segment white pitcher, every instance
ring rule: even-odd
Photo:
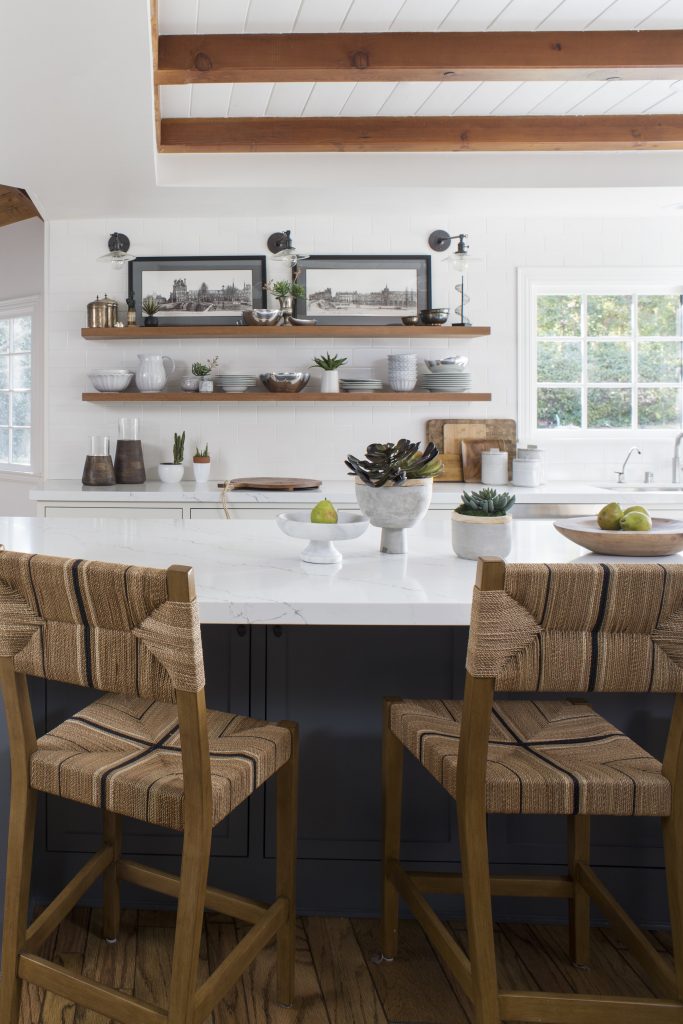
[[[167,373],[175,372],[175,363],[170,357],[158,354],[138,354],[139,365],[135,375],[136,384],[140,392],[161,392],[165,386],[167,379]]]

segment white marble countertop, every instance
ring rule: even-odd
[[[342,566],[302,564],[299,555],[305,543],[282,535],[276,523],[269,520],[217,521],[0,517],[0,541],[7,549],[161,567],[175,563],[191,565],[195,569],[201,620],[206,623],[240,623],[298,625],[468,625],[476,563],[458,559],[452,554],[449,519],[425,520],[409,532],[408,556],[382,555],[379,551],[379,530],[371,526],[361,538],[338,544],[344,559]],[[592,556],[558,534],[549,521],[519,519],[513,522],[513,548],[510,561],[559,562],[574,560],[609,561],[603,556]],[[673,556],[656,560],[683,562],[683,556]]]
[[[158,481],[149,481],[141,485],[116,485],[109,487],[86,487],[78,480],[47,480],[30,492],[29,499],[42,502],[123,503],[221,503],[222,493],[216,480],[199,486],[192,481],[184,481],[179,484],[165,484]],[[550,482],[537,487],[516,487],[509,483],[505,489],[515,495],[518,504],[604,504],[611,500],[629,503],[642,503],[644,498],[660,507],[683,507],[683,487],[671,490],[663,484],[644,487],[636,483],[627,483],[621,487],[567,480]],[[259,504],[314,504],[322,494],[333,502],[355,504],[354,483],[350,477],[336,480],[325,480],[318,490],[290,492],[276,491],[232,491],[227,501],[234,506],[247,506]],[[459,501],[463,489],[479,489],[482,484],[434,483],[432,508],[453,508]]]

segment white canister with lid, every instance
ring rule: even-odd
[[[544,452],[535,445],[530,444],[525,448],[518,448],[516,457],[521,462],[533,462],[538,466],[539,478],[539,483],[544,483],[544,461],[543,463]]]
[[[513,483],[518,486],[534,487],[540,485],[542,481],[541,464],[539,460],[530,460],[515,458],[513,461]]]
[[[508,460],[508,453],[497,448],[492,448],[481,452],[481,482],[488,485],[496,485],[507,484],[509,475]]]

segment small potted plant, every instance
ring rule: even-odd
[[[464,559],[475,560],[482,556],[497,556],[503,558],[510,553],[512,542],[512,518],[509,512],[515,502],[515,497],[506,492],[498,493],[494,488],[484,488],[477,492],[463,492],[461,504],[452,512],[452,543],[455,554]]]
[[[149,295],[144,298],[142,304],[142,309],[145,314],[144,321],[144,326],[149,327],[154,327],[158,326],[158,318],[155,316],[159,309],[159,305],[157,301],[153,296]]]
[[[322,356],[314,357],[314,365],[318,367],[322,370],[321,379],[321,393],[339,393],[339,375],[337,370],[347,362],[347,357],[340,357],[336,354],[332,357],[329,352]]]
[[[197,483],[204,483],[208,482],[210,474],[211,462],[208,445],[207,443],[203,448],[196,446],[193,458],[193,470],[194,478]]]
[[[183,477],[184,468],[183,464],[185,440],[185,431],[181,434],[174,433],[173,452],[173,462],[168,462],[160,463],[158,467],[159,477],[162,482],[167,483],[179,483]]]
[[[380,548],[382,553],[403,554],[407,549],[406,530],[424,517],[430,505],[433,478],[442,471],[438,450],[430,441],[421,452],[419,444],[403,438],[396,443],[372,444],[367,448],[364,460],[350,454],[345,462],[352,475],[356,476],[356,496],[360,509],[369,519],[372,525],[382,528]]]
[[[269,282],[267,286],[268,291],[276,297],[280,306],[282,317],[285,322],[294,314],[294,300],[303,298],[305,294],[305,289],[298,283],[285,280],[279,280],[281,281]]]
[[[191,367],[192,376],[197,380],[196,390],[207,393],[213,391],[213,381],[209,380],[209,375],[218,366],[219,357],[217,356],[205,363],[199,362],[194,362]]]

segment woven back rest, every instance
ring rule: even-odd
[[[683,693],[683,564],[512,564],[506,566],[503,590],[475,590],[466,667],[472,676],[494,678],[497,691],[630,692]]]
[[[196,601],[182,602],[168,600],[167,573],[163,570],[4,551],[0,552],[0,657],[13,657],[15,671],[100,690],[174,703],[176,690],[197,692],[205,685],[200,631]]]

